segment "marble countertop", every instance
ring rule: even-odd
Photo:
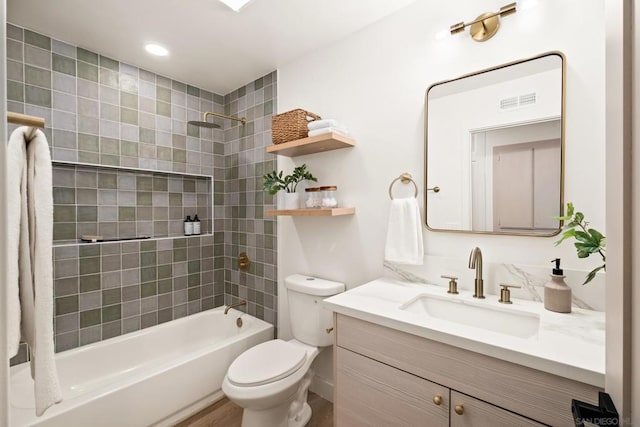
[[[445,287],[400,281],[388,278],[380,278],[324,300],[324,306],[335,312],[454,346],[603,388],[605,384],[605,313],[577,308],[569,314],[556,313],[545,310],[542,302],[514,299],[511,305],[500,304],[496,295],[487,295],[485,300],[475,300],[470,291],[460,291],[459,295],[448,295]],[[429,295],[465,301],[477,305],[537,314],[540,318],[540,326],[537,334],[529,338],[522,338],[491,331],[478,326],[469,326],[403,310],[401,306],[419,295]]]

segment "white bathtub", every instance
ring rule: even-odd
[[[10,384],[11,426],[62,426],[66,427],[85,426],[170,426],[223,397],[221,386],[227,368],[236,357],[246,349],[273,338],[273,326],[267,323],[236,310],[230,310],[227,316],[223,314],[224,306],[140,331],[57,354],[57,365],[64,398],[63,402],[48,409],[42,417],[35,417],[33,386],[27,363],[12,367]],[[235,324],[238,317],[242,318],[243,326],[239,328]]]

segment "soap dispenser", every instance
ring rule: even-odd
[[[551,261],[555,266],[550,276],[551,280],[544,285],[544,308],[550,311],[562,313],[571,313],[571,308],[572,292],[570,287],[564,281],[565,276],[562,269],[560,267],[560,259],[557,258]]]

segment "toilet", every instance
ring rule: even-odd
[[[301,427],[307,424],[311,416],[311,409],[307,402],[307,392],[313,376],[313,372],[310,366],[322,348],[333,345],[333,325],[332,312],[322,307],[321,300],[345,290],[345,284],[307,276],[297,274],[286,277],[285,281],[293,339],[288,341],[276,339],[262,343],[245,351],[232,362],[223,381],[222,389],[228,398],[243,409],[242,427]]]

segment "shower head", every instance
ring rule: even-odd
[[[188,121],[188,124],[200,127],[213,128],[220,128],[221,126],[211,122],[203,121]]]

